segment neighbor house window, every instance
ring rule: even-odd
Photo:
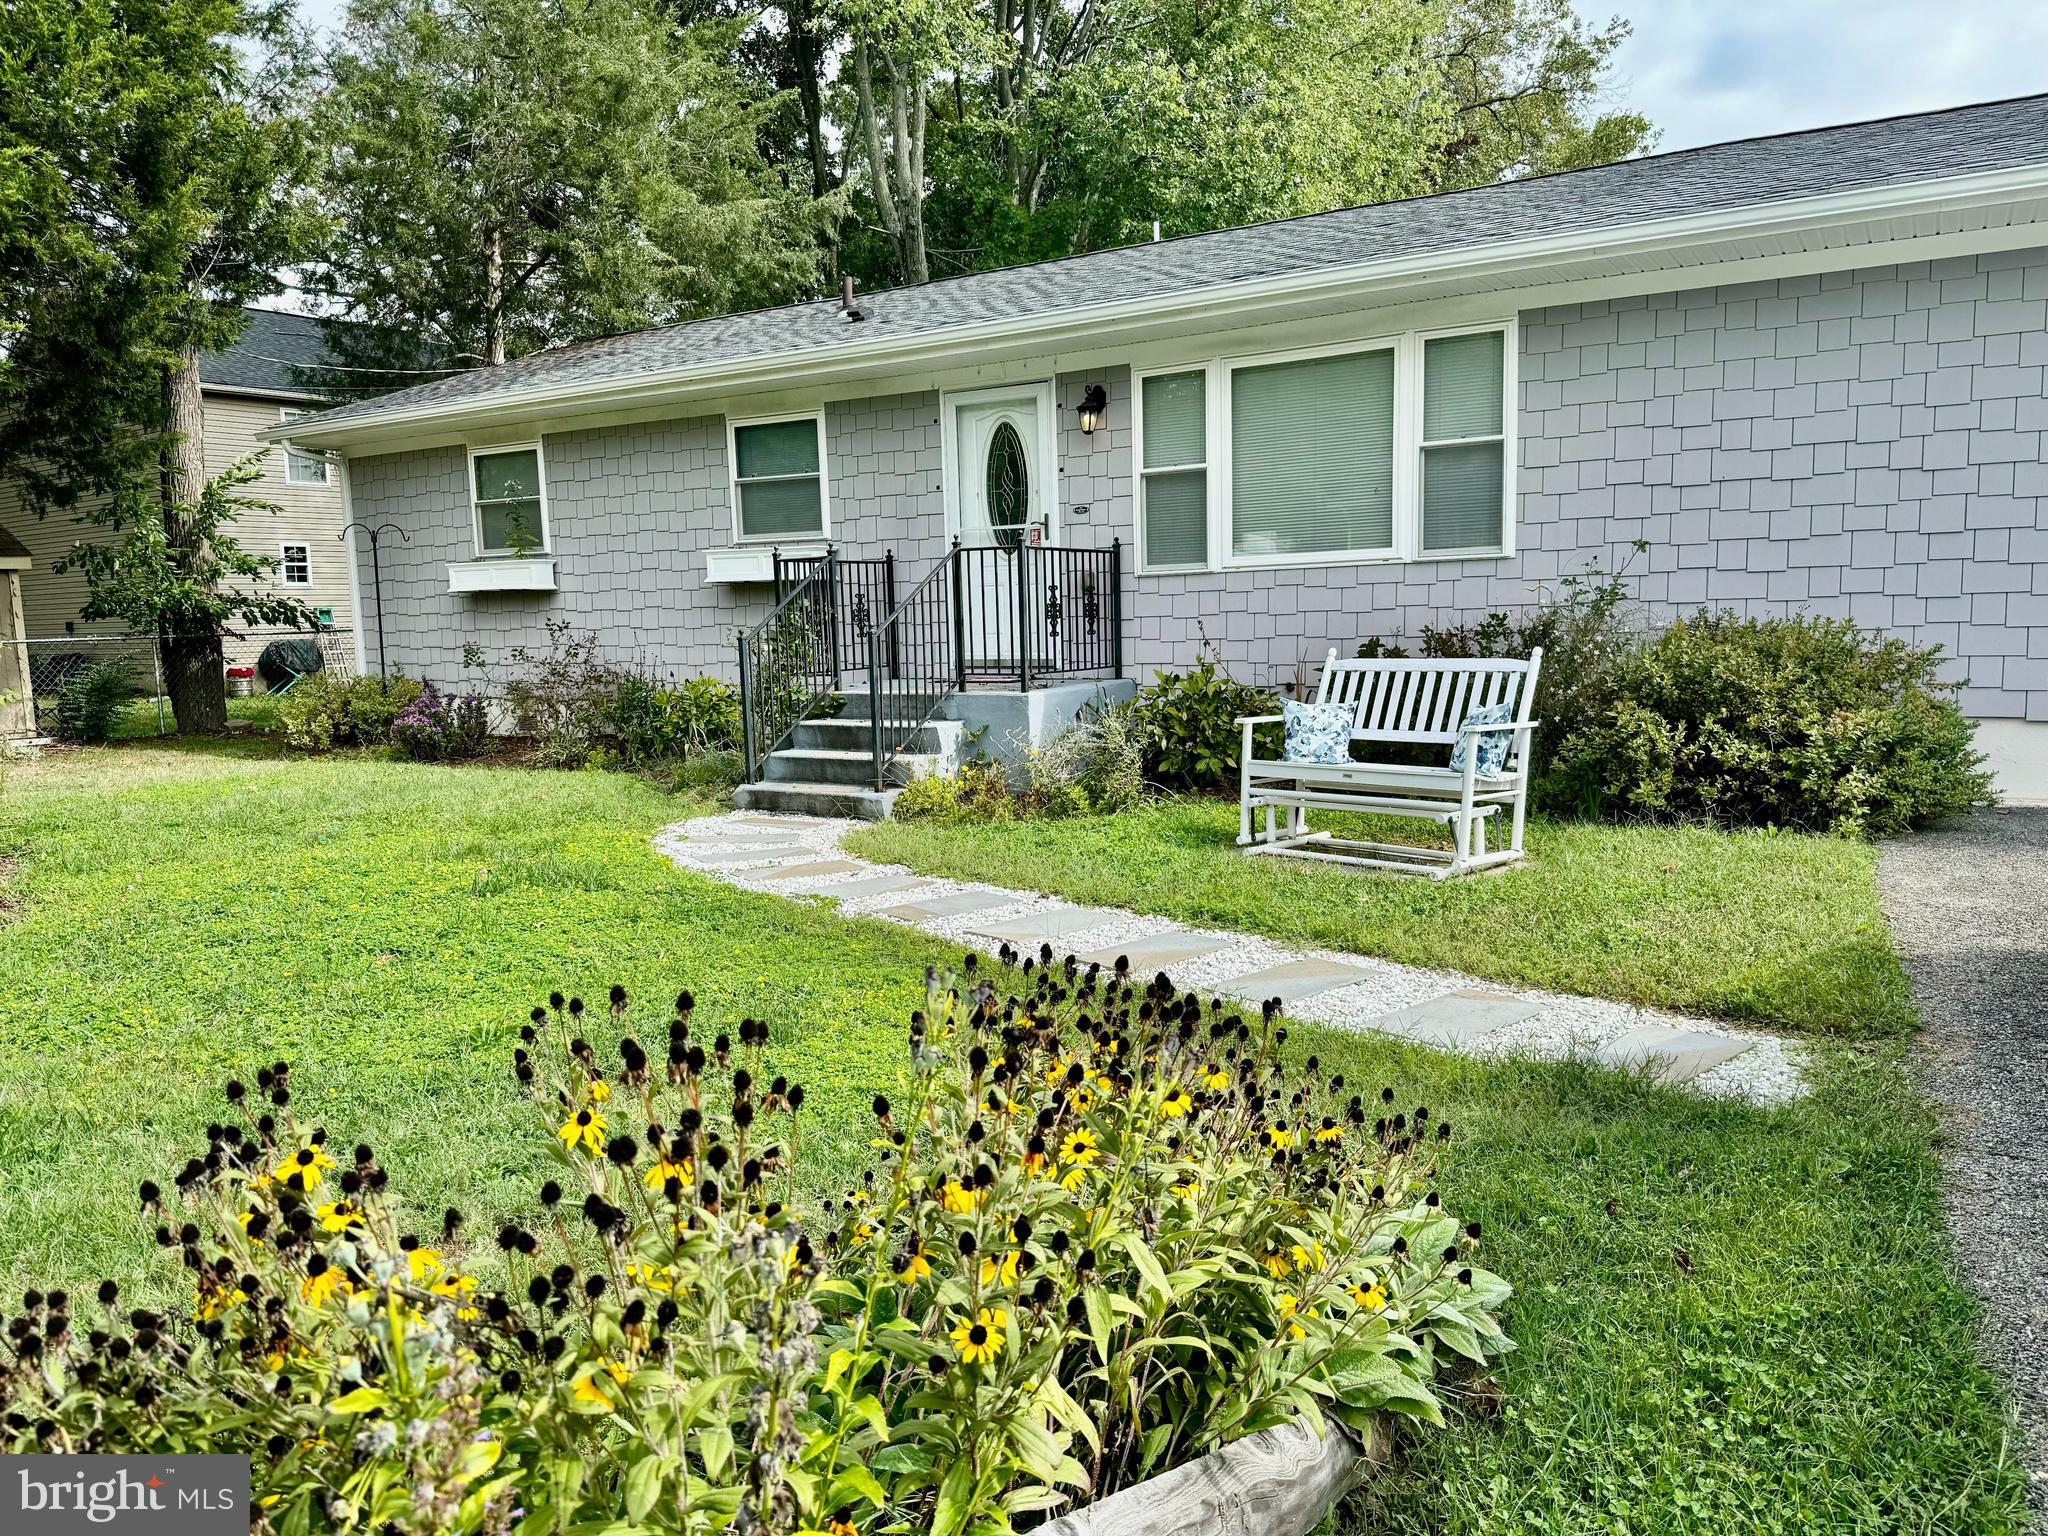
[[[1391,553],[1394,545],[1394,488],[1395,352],[1383,349],[1233,368],[1229,376],[1232,456],[1232,554],[1245,558]]]
[[[292,485],[323,486],[331,483],[332,468],[323,454],[302,452],[285,443],[285,469],[287,483]],[[309,414],[306,410],[287,408],[281,412],[281,421],[287,422]]]
[[[482,555],[526,555],[542,552],[548,547],[541,455],[538,444],[515,447],[472,450],[471,463],[477,546]]]
[[[1200,567],[1208,562],[1207,374],[1198,370],[1148,376],[1141,379],[1142,457],[1140,484],[1146,566],[1155,568]]]
[[[821,417],[813,415],[793,419],[736,423],[730,429],[738,538],[752,540],[824,535],[826,524]]]
[[[306,587],[311,585],[310,545],[302,542],[287,542],[282,545],[282,552],[280,568],[282,584],[288,587]]]
[[[1424,343],[1423,416],[1421,434],[1421,549],[1424,554],[1500,548],[1503,542],[1505,449],[1504,336],[1499,330],[1430,339]]]

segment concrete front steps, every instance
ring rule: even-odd
[[[871,717],[844,715],[803,722],[796,729],[789,745],[768,755],[760,781],[740,786],[734,793],[734,804],[741,809],[870,820],[886,819],[902,785],[923,774],[944,771],[958,762],[964,728],[958,721],[934,720],[916,728],[902,751],[888,764],[889,787],[877,791],[873,781]],[[850,708],[867,704],[863,694],[848,699]]]

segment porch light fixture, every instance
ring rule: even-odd
[[[1084,392],[1079,407],[1079,422],[1081,431],[1086,435],[1092,435],[1103,423],[1107,402],[1106,388],[1101,384],[1090,384]]]

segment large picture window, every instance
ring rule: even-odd
[[[737,423],[730,429],[738,537],[744,541],[802,536],[821,537],[825,532],[825,500],[821,419],[815,415],[785,420]]]
[[[1200,369],[1145,377],[1141,380],[1142,446],[1141,487],[1145,563],[1156,568],[1203,567],[1208,559],[1207,375]]]
[[[470,456],[478,551],[483,555],[527,555],[545,552],[548,544],[541,456],[538,444],[515,447],[474,450]]]
[[[1395,355],[1390,348],[1235,369],[1231,372],[1232,492],[1232,553],[1242,557],[1393,552]]]
[[[1414,332],[1300,353],[1216,358],[1138,374],[1139,439],[1137,468],[1142,568],[1156,571],[1499,556],[1513,552],[1514,334],[1512,321],[1458,332]]]

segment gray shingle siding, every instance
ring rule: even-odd
[[[1710,605],[1758,615],[1802,610],[1847,616],[1947,650],[1973,715],[2048,720],[2048,251],[2036,250],[1550,308],[1521,316],[1518,555],[1505,559],[1126,577],[1128,657],[1133,670],[1186,665],[1203,631],[1244,676],[1270,684],[1368,635],[1398,636],[1528,602],[1539,588],[1596,560],[1614,568],[1640,537],[1651,546],[1634,564],[1636,592],[1662,617]],[[465,640],[494,651],[539,641],[550,614],[593,629],[618,656],[731,675],[731,634],[766,610],[761,589],[704,586],[704,552],[729,536],[724,429],[717,417],[549,437],[545,450],[560,593],[549,597],[452,598],[444,566],[471,555],[463,453],[454,449],[353,461],[355,516],[405,525],[413,543],[386,542],[385,587],[393,664],[450,682]],[[825,411],[835,536],[849,556],[896,551],[906,589],[945,548],[938,395],[928,392],[830,404]],[[1135,540],[1129,369],[1059,375],[1056,387],[1066,537],[1080,545]],[[1108,386],[1108,424],[1092,437],[1079,433],[1075,408],[1087,383]]]

